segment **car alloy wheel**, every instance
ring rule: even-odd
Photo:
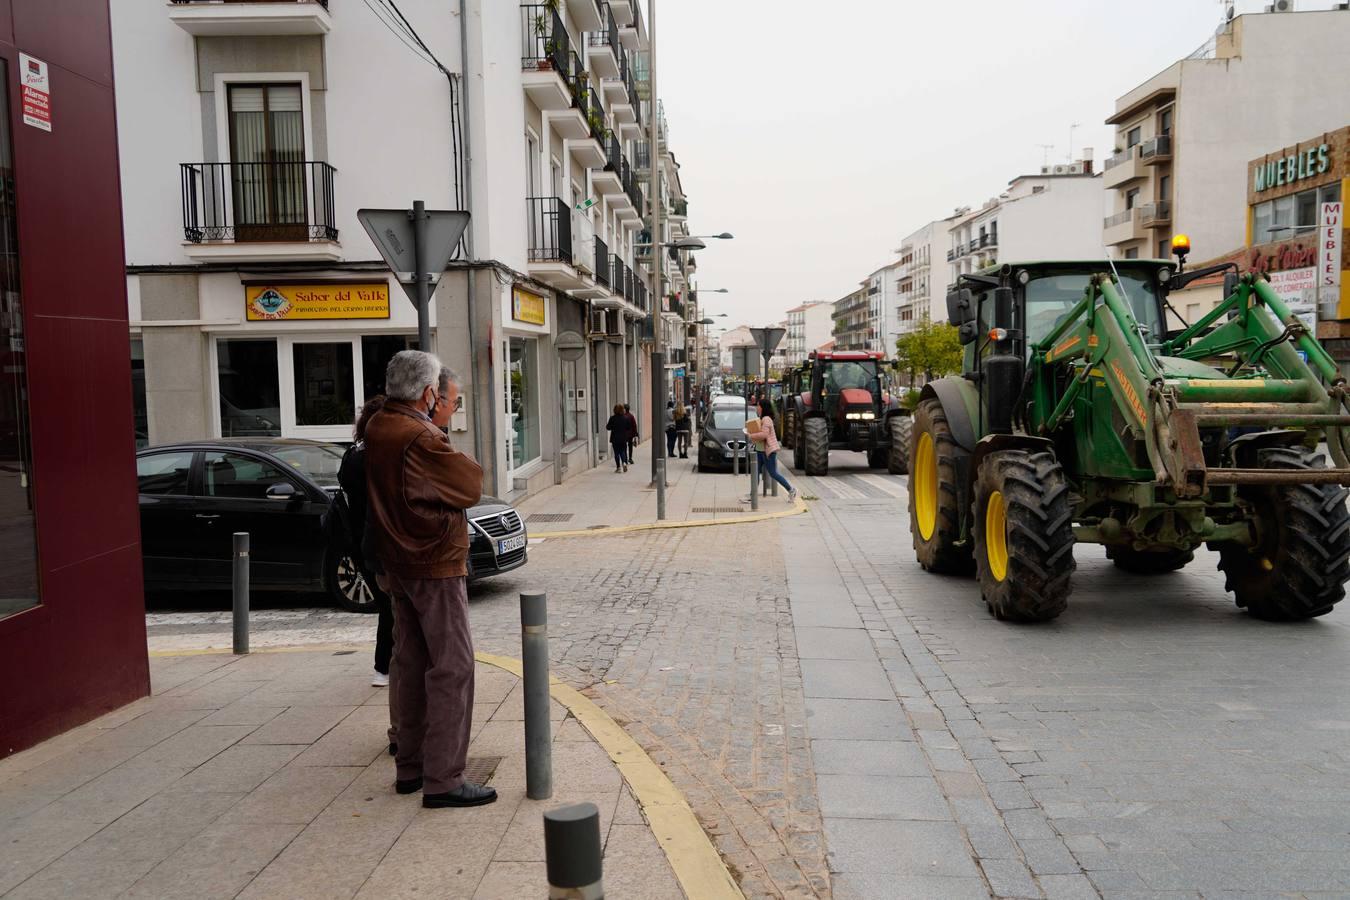
[[[345,555],[338,558],[332,566],[329,582],[329,591],[336,603],[347,612],[372,613],[378,611],[373,590],[350,556]]]

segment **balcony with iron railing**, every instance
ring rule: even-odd
[[[338,252],[330,246],[338,239],[334,194],[335,168],[326,162],[308,161],[262,162],[180,163],[180,190],[185,241],[200,248],[187,251],[190,256],[204,258],[296,258],[327,257]],[[328,247],[279,247],[244,249],[238,245],[263,244],[310,244],[323,242]]]
[[[601,27],[597,30],[589,32],[586,37],[588,68],[601,78],[614,79],[620,76],[619,58],[623,52],[619,39],[618,27],[614,19],[609,2],[604,2],[601,7],[602,19]]]
[[[594,239],[595,271],[594,278],[598,285],[607,288],[612,288],[613,257],[611,257],[607,244],[598,234]]]
[[[554,197],[532,197],[527,199],[528,234],[527,251],[529,263],[561,263],[570,267],[573,262],[571,211],[564,200]]]
[[[189,34],[208,37],[251,36],[323,35],[331,31],[332,21],[328,10],[329,0],[272,0],[265,2],[253,0],[172,0],[168,5],[170,19]]]

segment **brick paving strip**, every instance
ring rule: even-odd
[[[507,671],[479,664],[471,760],[497,761],[491,782],[501,797],[495,805],[461,810],[423,810],[418,796],[393,793],[393,765],[385,750],[386,691],[369,686],[369,653],[359,650],[160,657],[151,661],[155,695],[0,762],[0,894],[8,900],[51,897],[242,898],[427,897],[519,898],[546,894],[541,813],[565,802],[592,801],[600,808],[607,892],[614,897],[679,898],[684,895],[664,853],[610,756],[563,706],[554,701],[554,798],[544,802],[526,800],[520,681]]]

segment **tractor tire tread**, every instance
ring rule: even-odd
[[[961,493],[957,481],[957,456],[962,452],[951,434],[949,422],[939,400],[930,398],[921,402],[915,410],[909,433],[909,456],[912,460],[919,436],[926,431],[932,435],[938,471],[938,503],[936,528],[931,538],[924,541],[918,527],[915,506],[915,473],[910,465],[908,486],[910,522],[914,548],[920,564],[925,570],[940,574],[971,575],[975,568],[970,541],[961,542],[960,502]]]
[[[805,474],[811,476],[823,476],[828,474],[830,439],[830,428],[827,420],[818,417],[806,419],[804,425],[805,463]]]
[[[901,414],[893,416],[889,423],[890,446],[888,451],[887,466],[889,474],[896,475],[908,474],[910,446],[912,440],[913,422],[912,416]]]

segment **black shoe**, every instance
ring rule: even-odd
[[[395,787],[397,793],[403,795],[415,793],[421,790],[423,786],[423,777],[419,776],[411,779],[401,780],[396,780]]]
[[[466,782],[459,788],[453,791],[437,794],[424,794],[422,804],[424,808],[464,807],[484,805],[495,802],[497,798],[497,793],[494,788]]]
[[[396,756],[398,751],[398,745],[394,742],[390,742],[388,746],[388,754],[391,756]]]

